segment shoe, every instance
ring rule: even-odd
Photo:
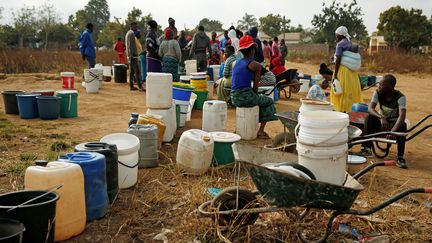
[[[399,168],[408,169],[408,167],[406,163],[406,160],[402,157],[398,157],[396,163],[396,164]]]
[[[133,91],[138,90],[136,87],[131,87],[130,90]]]
[[[365,148],[362,148],[360,152],[354,154],[356,155],[364,157],[372,157],[372,153],[371,148],[363,147]]]

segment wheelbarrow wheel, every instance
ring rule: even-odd
[[[277,135],[272,139],[272,146],[273,148],[278,147],[280,147],[287,144],[295,143],[296,141],[295,136],[290,133],[281,133]],[[287,146],[280,149],[286,152],[295,153],[297,153],[295,147],[296,146]]]
[[[257,219],[259,215],[258,213],[232,213],[230,214],[217,214],[219,226],[226,226],[235,228],[254,224]],[[218,193],[211,203],[211,206],[217,209],[218,212],[223,211],[232,210],[236,209],[237,193],[237,187],[233,186],[225,189]],[[238,209],[258,208],[258,205],[256,195],[252,192],[246,189],[242,188],[238,188]]]

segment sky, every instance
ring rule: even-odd
[[[311,22],[313,15],[321,12],[323,1],[328,5],[333,1],[331,0],[218,0],[211,1],[205,0],[108,0],[108,4],[110,9],[111,17],[115,16],[125,19],[129,11],[134,7],[141,9],[144,14],[151,13],[155,20],[163,27],[168,26],[168,17],[173,17],[176,21],[176,25],[179,30],[183,29],[184,27],[191,28],[195,27],[201,19],[206,18],[218,20],[222,22],[224,28],[228,28],[232,24],[236,25],[238,20],[246,13],[254,15],[257,19],[270,13],[283,15],[290,19],[292,27],[300,24],[306,28],[312,27]],[[369,34],[376,30],[379,19],[379,14],[393,6],[399,5],[404,8],[410,9],[411,8],[422,9],[424,14],[430,18],[432,15],[432,0],[357,0],[358,5],[362,8],[364,23]],[[12,13],[15,10],[20,8],[25,5],[30,6],[40,6],[47,0],[0,0],[0,5],[3,9],[3,17],[0,21],[3,25],[11,23]],[[88,0],[50,0],[55,7],[64,22],[67,21],[68,16],[83,8],[87,4]],[[346,3],[353,2],[350,0],[338,0],[339,2]]]

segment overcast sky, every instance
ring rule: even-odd
[[[320,13],[322,6],[322,1],[329,5],[332,0],[230,0],[146,0],[142,1],[136,0],[108,0],[108,4],[110,9],[111,17],[115,16],[124,19],[129,11],[134,7],[141,9],[144,14],[151,13],[157,22],[164,27],[168,25],[167,21],[168,17],[173,17],[176,21],[176,25],[179,29],[195,27],[202,18],[216,19],[223,23],[224,28],[228,28],[232,24],[236,25],[237,21],[246,13],[254,15],[257,19],[270,13],[284,15],[291,20],[291,25],[297,26],[299,23],[305,27],[312,27],[311,22],[314,14]],[[432,0],[357,0],[358,4],[362,9],[364,15],[363,19],[369,33],[376,30],[380,13],[393,6],[399,5],[405,8],[413,8],[422,9],[424,14],[429,18],[432,14]],[[38,6],[45,2],[45,0],[0,0],[0,5],[3,9],[3,19],[0,20],[1,24],[10,23],[13,9],[18,9],[24,5],[33,6]],[[67,21],[67,17],[83,7],[87,4],[88,0],[52,0],[51,3],[55,6],[63,21]],[[351,0],[338,0],[341,2],[351,2]]]

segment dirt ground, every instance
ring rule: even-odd
[[[208,187],[217,187],[221,188],[233,185],[233,167],[212,168],[205,176],[184,176],[175,167],[175,150],[182,131],[192,128],[201,128],[201,111],[193,110],[191,122],[187,122],[186,127],[179,129],[173,142],[163,146],[160,156],[160,167],[152,169],[140,169],[138,184],[132,188],[121,191],[105,218],[97,221],[88,222],[84,233],[66,242],[152,242],[154,237],[165,229],[172,230],[166,236],[170,242],[220,242],[213,220],[200,217],[197,212],[197,207],[203,202],[212,198],[206,192]],[[137,92],[130,92],[128,84],[105,83],[98,94],[87,94],[80,84],[80,78],[74,83],[79,93],[78,102],[78,118],[47,121],[38,119],[24,120],[12,115],[0,115],[0,126],[1,136],[0,149],[0,192],[23,189],[23,174],[26,167],[32,163],[34,159],[53,159],[59,154],[74,150],[73,146],[82,142],[98,140],[105,135],[117,132],[126,132],[127,126],[131,112],[145,113],[147,109],[145,105],[145,93]],[[379,168],[359,181],[367,188],[359,197],[357,207],[370,207],[405,188],[432,186],[432,169],[430,162],[432,147],[432,131],[426,131],[407,143],[406,156],[409,169],[403,170],[396,167]],[[431,241],[432,214],[430,210],[431,196],[416,194],[374,214],[383,221],[353,217],[343,217],[364,235],[387,234],[394,242]],[[428,95],[432,94],[432,83],[427,75],[418,74],[396,75],[398,82],[397,86],[407,97],[407,114],[412,125],[432,111],[432,105],[428,101]],[[285,217],[270,218],[263,215],[256,224],[241,232],[226,237],[235,242],[293,242],[298,241],[292,229],[293,224]],[[0,90],[29,90],[51,89],[56,90],[61,88],[61,80],[48,80],[42,75],[19,75],[0,80]],[[276,104],[277,111],[296,110],[300,106],[299,100],[306,94],[295,94],[290,100],[282,99]],[[297,68],[302,73],[316,74],[318,68],[312,65],[296,63],[287,63],[288,68]],[[268,124],[267,131],[272,138],[283,130],[283,125],[277,121]],[[229,108],[227,131],[235,131],[235,109]],[[348,242],[354,238],[350,235],[335,233],[329,239],[335,242],[344,239]],[[242,185],[253,189],[253,184],[246,173],[242,173]],[[257,140],[249,143],[261,146],[271,143],[271,140]],[[370,100],[373,89],[362,92],[366,103]],[[314,227],[325,228],[318,219]],[[394,148],[388,158],[393,159],[395,155]],[[4,106],[0,105],[0,114],[4,114]]]

